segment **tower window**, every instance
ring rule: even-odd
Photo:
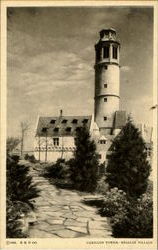
[[[104,48],[103,55],[104,58],[109,58],[109,46],[105,46]]]
[[[107,98],[105,96],[104,101],[105,102],[107,102]]]
[[[107,119],[106,115],[104,118],[104,121],[108,120]]]
[[[104,88],[107,88],[107,84],[104,84]]]
[[[113,58],[116,59],[117,59],[117,47],[113,46]]]

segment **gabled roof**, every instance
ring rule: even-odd
[[[104,135],[100,135],[102,136],[98,139],[101,140],[107,140],[107,139]]]
[[[36,136],[44,136],[42,137],[49,136],[47,137],[54,136],[75,136],[76,132],[76,128],[77,129],[85,124],[89,131],[90,127],[92,118],[92,116],[60,116],[56,117],[52,116],[54,117],[39,117],[36,133]]]

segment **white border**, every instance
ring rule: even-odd
[[[153,66],[154,73],[153,96],[153,105],[157,104],[157,60],[158,58],[157,53],[158,49],[157,47],[158,11],[158,3],[154,1],[116,1],[51,1],[6,1],[2,0],[1,5],[1,37],[2,41],[1,46],[1,88],[1,150],[1,211],[4,211],[1,214],[1,244],[3,245],[3,249],[12,248],[26,248],[30,249],[33,248],[50,248],[50,246],[57,248],[107,248],[112,247],[112,249],[116,248],[125,249],[156,249],[157,237],[157,109],[153,110],[153,122],[154,128],[153,132],[154,142],[153,167],[154,191],[154,237],[153,242],[151,239],[140,239],[142,243],[140,244],[125,244],[125,242],[134,241],[135,239],[117,239],[111,240],[114,241],[120,242],[120,244],[109,244],[101,245],[97,244],[93,245],[87,245],[86,242],[93,239],[61,239],[62,240],[54,239],[36,239],[38,243],[37,245],[20,245],[19,243],[21,239],[15,239],[16,245],[13,244],[9,245],[6,244],[4,227],[5,223],[5,193],[6,189],[5,170],[6,155],[5,157],[6,139],[6,97],[7,93],[6,84],[6,31],[6,7],[21,7],[32,6],[36,7],[39,6],[43,7],[58,6],[85,6],[89,7],[108,6],[127,6],[154,7],[154,68]],[[146,243],[152,241],[152,244],[148,244]],[[30,239],[26,239],[27,243]],[[108,239],[103,240],[108,242]],[[136,239],[137,242],[140,240]],[[124,243],[121,244],[122,240]],[[145,244],[142,242],[146,242]]]

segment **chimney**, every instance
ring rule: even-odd
[[[62,117],[63,110],[61,108],[60,113],[60,117]]]

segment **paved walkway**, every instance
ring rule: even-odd
[[[84,197],[74,191],[66,190],[62,189],[58,189],[54,186],[50,184],[48,180],[38,175],[38,171],[34,170],[31,170],[31,174],[33,177],[33,182],[37,184],[38,189],[40,189],[40,196],[35,199],[36,209],[36,213],[37,221],[34,225],[30,226],[29,233],[29,238],[68,238],[85,237],[89,238],[102,237],[111,238],[111,230],[106,218],[100,216],[97,212],[97,208],[86,205],[82,203]]]

